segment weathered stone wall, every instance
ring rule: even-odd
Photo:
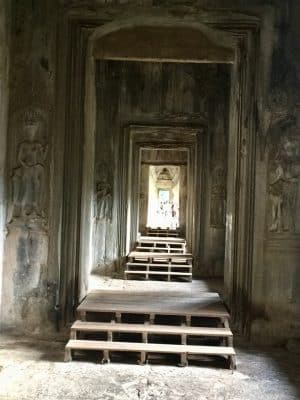
[[[56,290],[58,279],[58,270],[50,269],[49,250],[50,222],[55,204],[51,195],[53,182],[51,173],[54,135],[52,128],[55,90],[56,4],[50,1],[39,3],[26,1],[12,1],[12,12],[10,58],[11,62],[7,166],[7,217],[6,221],[7,233],[5,245],[5,258],[3,268],[3,292],[2,317],[3,327],[13,327],[33,333],[48,332],[53,325]]]
[[[261,198],[266,200],[265,231],[260,233],[264,238],[264,250],[263,263],[255,265],[253,277],[252,335],[263,340],[266,336],[273,337],[275,341],[289,337],[300,337],[299,317],[300,313],[300,212],[300,107],[300,70],[299,43],[300,31],[299,26],[300,6],[298,1],[290,1],[278,16],[273,40],[275,44],[272,62],[271,84],[268,96],[268,106],[264,115],[267,126],[266,153],[261,165],[262,174],[265,178],[264,186],[259,188]]]
[[[10,33],[10,18],[11,12],[9,4],[9,1],[1,0],[0,3],[0,106],[0,183],[0,327],[1,325],[1,306],[3,298],[2,295],[3,260],[3,255],[5,235],[6,213],[6,188],[5,182],[6,160],[7,121],[8,115],[9,85],[9,55]]]

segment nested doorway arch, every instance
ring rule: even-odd
[[[245,331],[249,318],[251,299],[251,273],[253,261],[253,231],[254,219],[255,179],[257,103],[259,94],[257,81],[260,71],[258,42],[259,38],[259,20],[251,20],[250,26],[235,23],[231,26],[227,22],[212,18],[207,24],[193,21],[183,21],[174,17],[168,19],[153,17],[137,18],[133,17],[91,28],[92,34],[88,36],[88,40],[82,44],[86,58],[85,66],[81,64],[80,72],[84,72],[85,83],[76,89],[84,101],[84,107],[71,105],[68,115],[69,120],[76,111],[80,113],[83,124],[77,128],[78,142],[77,146],[82,149],[82,166],[77,172],[78,185],[70,191],[79,189],[81,193],[76,192],[77,207],[73,207],[73,215],[69,211],[63,215],[63,229],[68,238],[68,229],[72,231],[70,236],[75,235],[78,239],[71,249],[62,248],[61,298],[62,319],[66,322],[72,318],[74,300],[72,306],[67,300],[70,283],[73,289],[73,299],[79,299],[85,295],[87,288],[86,282],[87,276],[92,267],[93,236],[92,219],[94,180],[94,145],[96,125],[95,65],[96,59],[122,59],[148,61],[232,63],[232,71],[230,111],[228,169],[228,190],[226,224],[225,277],[226,299],[240,332]],[[158,36],[152,40],[158,45],[141,53],[142,47],[156,30],[166,34],[166,39],[162,44],[162,48],[172,47],[166,56],[162,56],[162,51],[157,40]],[[146,32],[143,43],[143,35],[139,35],[140,40],[132,47],[132,40],[137,37],[135,31]],[[65,179],[69,176],[75,177],[69,162],[65,170]],[[169,39],[174,33],[174,29],[177,33],[179,51],[176,53],[176,39],[171,43]],[[71,219],[80,221],[80,230],[71,228]],[[123,36],[126,40],[126,46],[117,46],[113,47]],[[190,45],[182,42],[182,38],[192,38]],[[65,158],[69,160],[75,155],[67,154]],[[119,210],[119,218],[127,210]],[[71,74],[71,86],[75,76]],[[72,133],[67,130],[66,137]],[[123,52],[126,47],[131,51]],[[68,202],[68,198],[64,198],[64,203]]]
[[[188,188],[186,218],[186,236],[188,248],[195,256],[200,258],[204,240],[201,228],[201,222],[204,218],[204,209],[203,205],[204,199],[203,182],[206,169],[206,159],[208,144],[206,126],[191,127],[183,126],[160,126],[138,125],[131,125],[126,128],[124,137],[128,140],[128,157],[123,164],[123,168],[128,171],[128,179],[126,183],[127,202],[128,206],[127,212],[126,253],[133,249],[137,238],[138,231],[139,192],[133,182],[139,182],[141,155],[141,149],[154,149],[158,148],[171,150],[178,149],[185,150],[187,154]]]

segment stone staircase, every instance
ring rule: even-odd
[[[77,309],[78,320],[72,325],[70,339],[65,348],[65,360],[70,361],[80,353],[92,352],[98,355],[103,364],[111,360],[128,362],[131,356],[140,364],[159,360],[160,363],[172,362],[180,366],[187,366],[189,362],[208,361],[220,360],[232,369],[236,367],[232,333],[229,326],[229,313],[217,292],[193,291],[192,274],[192,255],[186,251],[186,240],[174,235],[178,232],[156,230],[148,235],[138,238],[136,249],[129,254],[125,272],[125,280],[143,278],[145,282],[126,282],[123,287],[132,286],[133,290],[107,290],[90,292]],[[165,280],[184,280],[188,283],[160,282],[154,287],[154,279]]]
[[[141,236],[138,240],[135,250],[129,253],[124,274],[124,279],[138,279],[165,280],[169,281],[173,280],[192,281],[192,254],[186,252],[186,240],[173,235],[178,235],[177,231],[157,229],[158,230],[148,230],[147,236]],[[159,232],[160,236],[156,236]]]
[[[157,229],[151,228],[147,228],[146,232],[146,236],[154,236],[165,237],[179,237],[180,235],[179,231],[175,229],[169,229],[155,228]]]
[[[187,366],[189,361],[201,361],[204,356],[212,361],[218,359],[230,368],[235,369],[235,352],[233,348],[233,336],[229,326],[229,315],[222,301],[217,293],[203,292],[196,297],[184,298],[173,294],[167,295],[162,292],[149,292],[130,293],[106,291],[96,291],[89,294],[79,306],[77,310],[78,318],[71,327],[71,337],[65,348],[65,361],[71,361],[77,353],[91,351],[98,355],[103,364],[112,360],[127,362],[129,355],[133,355],[140,365],[158,359],[160,363],[165,363],[169,357],[180,366]]]

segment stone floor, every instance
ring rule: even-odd
[[[134,292],[140,291],[145,292],[145,291],[171,293],[181,294],[183,296],[198,296],[199,293],[204,292],[217,292],[222,295],[223,289],[223,283],[222,279],[213,279],[199,280],[195,279],[191,282],[171,282],[163,281],[141,280],[133,280],[115,279],[94,275],[90,275],[89,290],[114,291],[112,290]]]
[[[232,372],[224,368],[196,366],[181,368],[172,366],[152,365],[140,366],[133,364],[120,364],[114,363],[103,365],[92,361],[63,363],[63,343],[45,342],[27,339],[17,339],[1,335],[0,340],[0,400],[7,400],[96,400],[209,400],[292,400],[300,399],[300,357],[281,349],[259,348],[252,348],[246,345],[236,345],[238,365],[237,371]]]

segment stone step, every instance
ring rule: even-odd
[[[140,267],[144,267],[150,270],[153,268],[162,268],[169,269],[167,268],[173,269],[171,268],[178,269],[187,269],[191,270],[192,268],[192,264],[179,264],[167,263],[169,264],[163,263],[159,264],[158,262],[157,264],[151,263],[133,262],[129,262],[125,264],[128,267],[136,267],[134,268]]]
[[[138,251],[142,251],[159,252],[178,253],[185,253],[185,249],[183,248],[165,247],[151,246],[136,246],[135,250],[136,249]]]
[[[138,238],[138,243],[144,242],[146,243],[150,242],[151,243],[172,244],[186,244],[186,240],[183,238],[165,237],[160,237],[158,236],[154,237],[146,236],[142,236]]]
[[[182,272],[162,271],[149,271],[131,270],[126,270],[124,271],[125,275],[125,280],[130,275],[144,275],[145,277],[146,278],[150,276],[150,275],[155,276],[166,276],[169,280],[173,277],[185,277],[190,279],[191,281],[192,276],[192,272]]]
[[[128,257],[129,261],[140,260],[145,261],[149,261],[149,263],[151,263],[155,261],[161,261],[159,260],[177,263],[180,262],[192,262],[193,258],[192,254],[189,253],[179,254],[178,253],[174,254],[166,252],[165,253],[145,252],[133,251],[129,253]]]
[[[181,365],[184,366],[188,364],[188,355],[226,356],[230,358],[230,364],[231,368],[235,368],[235,352],[233,348],[228,346],[199,346],[178,344],[180,345],[166,344],[147,343],[125,342],[103,341],[96,340],[76,340],[72,339],[68,341],[65,350],[65,361],[72,361],[72,351],[77,350],[84,350],[103,351],[103,357],[102,362],[110,362],[109,353],[111,351],[117,351],[136,352],[140,353],[140,363],[144,364],[146,360],[146,354],[149,353],[177,354],[181,356]]]
[[[175,325],[168,325],[144,324],[126,323],[104,322],[91,322],[76,320],[71,327],[71,332],[112,332],[135,333],[160,334],[175,335],[186,335],[214,337],[232,337],[232,333],[229,328],[209,327],[195,327],[183,325],[173,326]]]
[[[155,232],[151,232],[147,234],[150,237],[164,237],[162,236],[168,237],[172,237],[176,238],[180,236],[179,235],[178,233],[171,233]]]
[[[179,365],[186,366],[191,359],[199,360],[203,356],[223,356],[231,368],[235,368],[235,353],[233,347],[233,335],[229,327],[229,315],[224,304],[217,293],[200,293],[199,298],[176,296],[171,298],[164,293],[133,293],[96,291],[89,294],[83,301],[77,309],[81,321],[76,321],[71,328],[71,338],[65,349],[65,361],[71,360],[74,351],[92,350],[101,352],[102,362],[110,362],[110,352],[130,352],[139,354],[139,362],[142,364],[146,362],[147,356],[160,357],[164,354],[178,354]],[[80,332],[86,338],[79,336]],[[178,344],[173,344],[174,340]]]
[[[188,272],[181,272],[163,271],[148,271],[130,270],[125,270],[125,273],[128,274],[144,274],[161,275],[180,276],[192,276],[192,273]]]

